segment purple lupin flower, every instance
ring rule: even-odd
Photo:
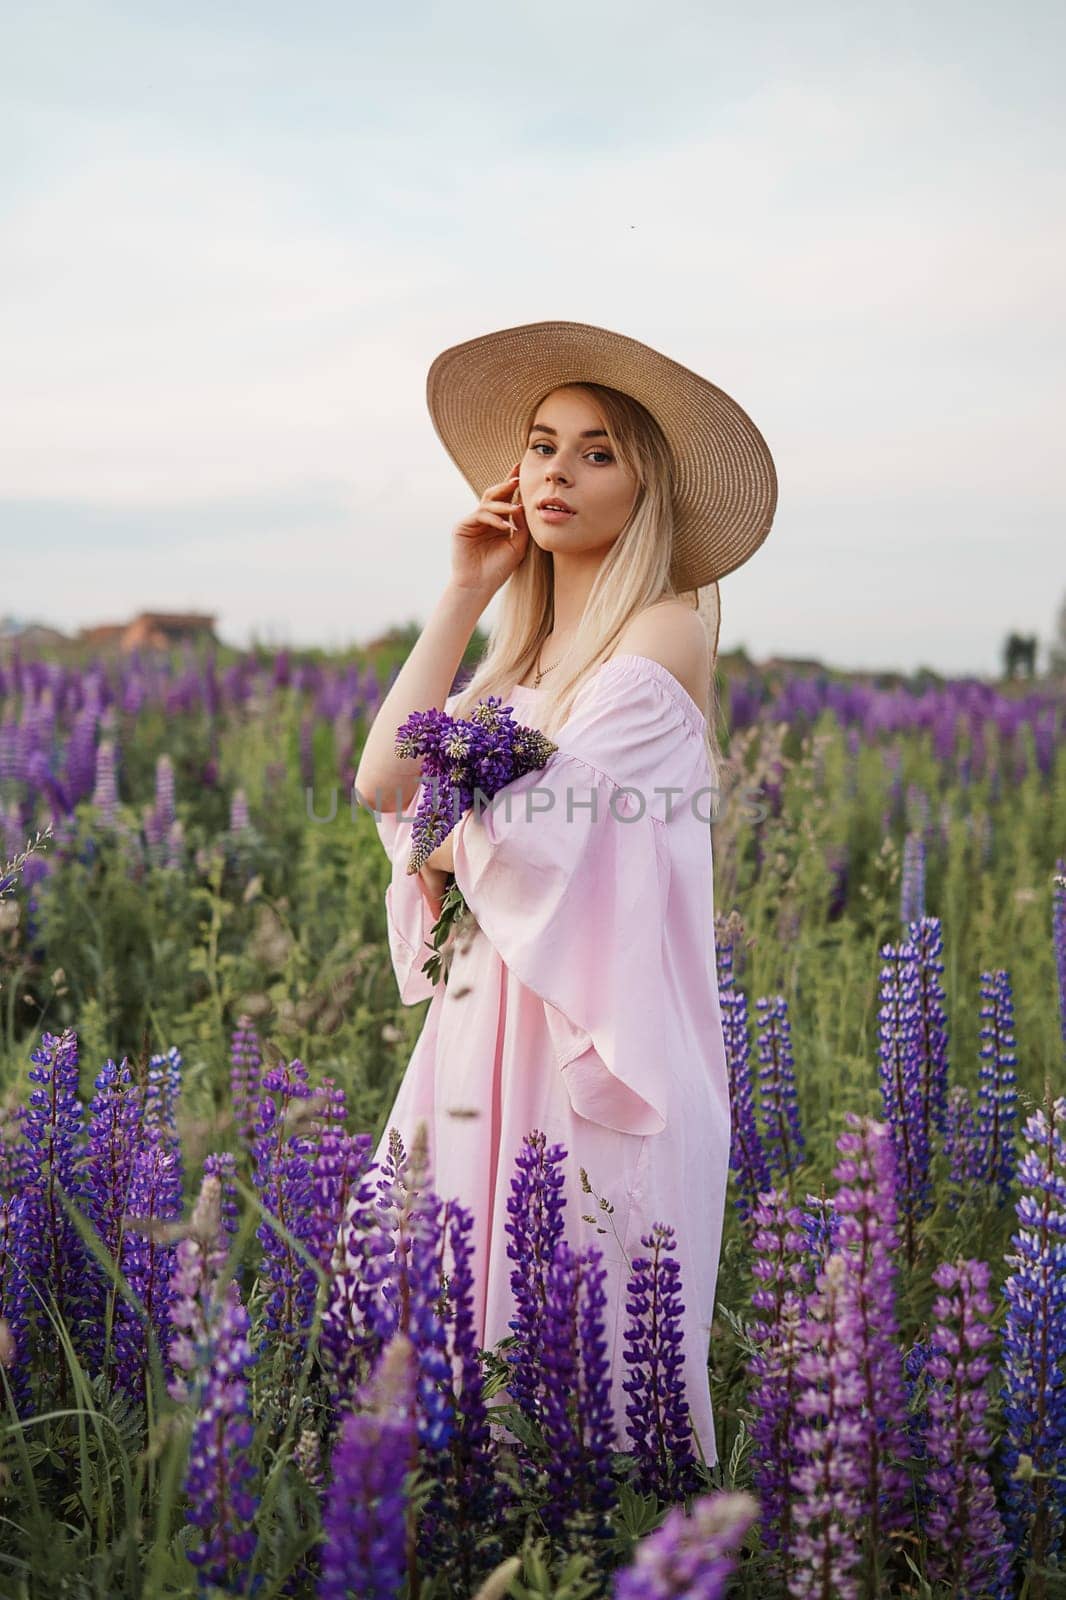
[[[234,1122],[239,1137],[246,1146],[251,1147],[255,1134],[256,1108],[261,1088],[262,1050],[259,1034],[247,1016],[242,1015],[231,1035],[231,1092]]]
[[[508,1258],[514,1263],[509,1281],[516,1311],[509,1324],[515,1335],[515,1344],[506,1357],[512,1368],[507,1390],[512,1399],[533,1422],[542,1415],[543,1375],[540,1358],[548,1272],[556,1244],[564,1237],[563,1213],[566,1203],[564,1169],[566,1152],[562,1144],[547,1145],[545,1133],[535,1129],[526,1135],[516,1157],[507,1204]]]
[[[682,1506],[673,1508],[658,1528],[637,1544],[631,1564],[615,1573],[612,1590],[613,1600],[718,1600],[725,1595],[736,1566],[735,1552],[758,1513],[757,1501],[746,1492],[708,1494],[696,1500],[687,1516]]]
[[[981,1160],[973,1103],[966,1087],[961,1084],[954,1084],[949,1088],[943,1145],[943,1150],[949,1164],[949,1209],[958,1210],[961,1196],[967,1192],[978,1178]]]
[[[260,1274],[268,1290],[265,1309],[266,1326],[282,1341],[301,1347],[311,1323],[318,1285],[314,1270],[299,1257],[286,1234],[311,1247],[310,1231],[313,1225],[312,1165],[314,1142],[302,1132],[313,1113],[301,1103],[313,1098],[304,1063],[296,1058],[291,1063],[274,1067],[263,1073],[256,1118],[254,1148],[254,1182],[266,1214],[255,1235],[262,1246]]]
[[[904,843],[902,874],[900,915],[904,928],[925,914],[925,845],[921,834],[908,831]]]
[[[844,1159],[837,1164],[839,1229],[838,1242],[845,1265],[844,1291],[853,1304],[853,1325],[859,1348],[865,1409],[858,1445],[862,1467],[864,1506],[871,1554],[879,1551],[884,1538],[909,1525],[911,1482],[904,1463],[909,1459],[906,1400],[894,1299],[895,1259],[898,1248],[896,1171],[893,1141],[886,1125],[846,1113],[847,1128],[836,1141]]]
[[[916,1224],[932,1207],[931,1154],[924,1098],[922,1032],[919,1001],[920,977],[917,946],[905,940],[898,947],[887,943],[880,951],[884,964],[880,974],[879,1041],[880,1078],[883,1107],[895,1149],[899,1186],[898,1202],[903,1221],[903,1238],[908,1264],[913,1265],[917,1247]]]
[[[765,1192],[754,1211],[753,1276],[761,1286],[752,1292],[753,1305],[763,1314],[751,1327],[752,1338],[762,1346],[749,1358],[750,1403],[755,1415],[751,1425],[755,1487],[760,1506],[760,1518],[764,1547],[780,1552],[781,1563],[787,1568],[793,1533],[791,1479],[798,1462],[794,1441],[800,1343],[799,1326],[805,1314],[806,1295],[813,1290],[812,1263],[821,1271],[822,1263],[809,1253],[801,1208],[791,1205],[786,1189]]]
[[[249,1340],[250,1320],[233,1279],[222,1285],[218,1275],[226,1259],[219,1178],[210,1174],[204,1177],[187,1236],[179,1242],[172,1281],[171,1319],[179,1334],[172,1346],[173,1361],[183,1375],[173,1384],[173,1396],[190,1404],[195,1412],[185,1483],[190,1523],[200,1529],[201,1539],[187,1547],[187,1557],[198,1570],[201,1586],[218,1585],[235,1595],[248,1593],[249,1566],[257,1541],[252,1525],[258,1502],[252,1490],[256,1475],[250,1453],[254,1434],[250,1411],[248,1376],[256,1357]]]
[[[90,1300],[88,1255],[60,1196],[80,1205],[83,1197],[79,1168],[82,1155],[83,1107],[78,1097],[78,1039],[72,1028],[57,1036],[44,1030],[39,1047],[31,1053],[30,1090],[23,1128],[27,1148],[25,1189],[10,1243],[25,1281],[36,1290],[29,1302],[37,1332],[39,1365],[46,1370],[51,1363],[50,1350],[59,1369],[61,1386],[65,1384],[66,1362],[49,1319],[37,1298],[52,1296],[57,1314],[68,1325],[78,1349],[83,1343],[82,1317]]]
[[[464,1593],[471,1591],[478,1577],[502,1556],[502,1543],[492,1536],[504,1511],[505,1491],[496,1476],[496,1455],[491,1435],[475,1332],[473,1250],[470,1239],[475,1216],[453,1199],[446,1206],[444,1236],[451,1263],[446,1285],[444,1316],[455,1383],[452,1399],[452,1430],[447,1458],[443,1460],[421,1516],[419,1550],[429,1570],[453,1570]]]
[[[749,1218],[760,1194],[772,1187],[771,1170],[756,1122],[747,1020],[747,1000],[743,990],[730,987],[719,991],[732,1114],[730,1166],[737,1180],[737,1208],[742,1221]]]
[[[948,1032],[946,998],[942,980],[944,971],[942,930],[940,918],[923,915],[910,924],[907,937],[914,948],[917,965],[915,1005],[921,1062],[921,1096],[926,1142],[931,1141],[934,1129],[942,1135],[946,1124],[946,1103],[948,1091]]]
[[[984,1420],[989,1398],[983,1384],[993,1366],[988,1356],[978,1353],[995,1338],[986,1321],[993,1311],[987,1290],[991,1271],[985,1262],[960,1260],[938,1265],[932,1280],[943,1292],[934,1303],[935,1326],[931,1340],[932,1352],[924,1366],[929,1377],[927,1443],[933,1465],[926,1478],[932,1499],[926,1522],[928,1542],[927,1577],[932,1584],[944,1584],[953,1595],[988,1595],[1007,1600],[1011,1592],[1010,1552],[985,1460],[991,1451],[991,1441]]]
[[[19,1250],[19,1240],[24,1226],[23,1215],[27,1205],[25,1191],[0,1195],[0,1315],[6,1327],[5,1353],[0,1362],[4,1366],[16,1411],[21,1415],[28,1413],[30,1403],[29,1339],[31,1290],[25,1267],[25,1249]]]
[[[695,1492],[700,1482],[693,1445],[693,1432],[683,1372],[684,1361],[681,1320],[684,1308],[674,1229],[658,1223],[640,1242],[652,1254],[633,1258],[627,1287],[626,1310],[630,1319],[624,1331],[623,1358],[630,1370],[622,1385],[628,1395],[626,1431],[637,1466],[636,1479],[641,1492],[654,1493],[660,1501],[682,1499]]]
[[[323,1516],[323,1542],[317,1600],[347,1600],[354,1594],[362,1600],[399,1600],[407,1572],[408,1544],[406,1478],[417,1456],[414,1393],[417,1360],[411,1341],[400,1331],[392,1335],[353,1410],[344,1417],[333,1452],[331,1482]]]
[[[1055,873],[1053,878],[1052,940],[1056,968],[1060,1025],[1064,1048],[1066,1048],[1066,860],[1060,857],[1056,861]]]
[[[1002,1448],[1007,1505],[1005,1522],[1020,1559],[1042,1570],[1061,1554],[1066,1523],[1066,1097],[1052,1098],[1048,1090],[1045,1105],[1029,1116],[1023,1131],[1027,1146],[1017,1172],[1022,1191],[1015,1205],[1021,1227],[1010,1239],[1015,1252],[1005,1258],[1013,1269],[1002,1287],[1006,1308],[1003,1329],[1003,1415],[1006,1431]]]
[[[1009,1200],[1016,1169],[1015,1128],[1017,1113],[1017,1059],[1013,1026],[1013,1000],[1008,972],[1001,970],[981,972],[981,1027],[979,1031],[981,1063],[977,1103],[977,1178],[985,1185],[996,1190],[1000,1205]]]
[[[791,1472],[792,1512],[795,1529],[787,1578],[788,1593],[795,1600],[857,1600],[861,1546],[858,1538],[864,1499],[862,1436],[863,1379],[859,1370],[860,1351],[854,1304],[847,1292],[845,1254],[834,1251],[817,1278],[806,1316],[798,1328],[801,1348],[797,1371],[802,1386],[796,1401],[795,1461]]]
[[[331,1262],[332,1274],[320,1332],[320,1346],[336,1394],[349,1394],[374,1366],[383,1346],[381,1307],[384,1301],[383,1285],[391,1274],[395,1241],[377,1205],[379,1176],[372,1162],[350,1193]]]
[[[128,1215],[123,1218],[120,1263],[123,1278],[140,1302],[139,1307],[124,1296],[115,1305],[115,1384],[133,1395],[147,1397],[150,1354],[148,1335],[154,1335],[165,1365],[169,1340],[169,1282],[175,1259],[170,1230],[182,1213],[182,1181],[178,1154],[159,1126],[146,1130],[134,1155],[129,1192]]]
[[[770,1175],[788,1176],[805,1160],[805,1142],[801,1128],[794,1070],[788,1006],[785,996],[779,994],[773,997],[759,997],[756,1001],[757,1052],[760,1061],[759,1078],[760,1105],[765,1136],[765,1148]]]
[[[311,1169],[312,1213],[308,1235],[312,1252],[324,1272],[330,1269],[350,1197],[358,1187],[370,1162],[373,1145],[369,1134],[350,1135],[345,1129],[346,1103],[344,1091],[328,1077],[323,1080],[316,1098],[319,1108],[319,1130]]]
[[[140,1090],[133,1080],[127,1061],[118,1066],[110,1058],[95,1080],[95,1094],[88,1110],[87,1143],[83,1169],[86,1216],[92,1221],[109,1256],[117,1263],[121,1260],[125,1216],[128,1211],[143,1106]],[[92,1370],[102,1370],[113,1332],[118,1293],[113,1283],[94,1258],[89,1265],[87,1279],[93,1300],[88,1308],[88,1335],[93,1344]]]
[[[547,1502],[540,1512],[548,1532],[559,1536],[567,1524],[584,1523],[596,1537],[607,1537],[607,1513],[614,1497],[610,1457],[615,1444],[610,1392],[611,1379],[603,1317],[606,1300],[601,1250],[591,1244],[585,1252],[575,1252],[562,1240],[556,1244],[548,1271],[543,1337],[539,1353],[544,1371],[542,1428],[547,1452]]]
[[[420,798],[411,832],[411,852],[407,872],[415,874],[463,816],[483,799],[493,799],[500,790],[523,775],[542,768],[559,747],[539,730],[513,721],[511,706],[504,706],[500,695],[481,699],[468,718],[455,718],[436,708],[411,714],[397,730],[394,752],[400,757],[422,757]]]

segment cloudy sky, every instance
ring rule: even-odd
[[[0,65],[0,610],[70,628],[151,608],[210,609],[226,642],[343,645],[428,613],[448,576],[450,531],[473,497],[437,439],[425,407],[425,372],[439,350],[494,328],[558,317],[615,328],[656,347],[730,392],[762,428],[779,468],[779,507],[768,541],[723,587],[722,647],[819,656],[837,665],[993,672],[1011,628],[1050,639],[1066,584],[1066,336],[1066,130],[1060,80],[1066,29],[1058,5],[785,3],[718,6],[704,0],[411,4],[130,5],[42,1],[5,17]]]

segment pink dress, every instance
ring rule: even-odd
[[[582,683],[548,765],[517,780],[453,829],[455,878],[479,925],[472,942],[453,962],[447,984],[433,985],[421,972],[433,919],[416,877],[406,873],[416,801],[403,813],[375,819],[394,868],[386,899],[389,944],[403,1003],[432,1000],[376,1154],[385,1159],[388,1127],[397,1126],[408,1149],[418,1123],[427,1121],[433,1188],[472,1209],[476,1311],[483,1348],[507,1336],[513,1311],[505,1204],[522,1136],[536,1128],[567,1149],[565,1231],[571,1246],[599,1245],[607,1271],[607,1328],[617,1449],[627,1449],[623,1350],[627,1266],[655,1221],[674,1227],[684,1296],[685,1384],[699,1446],[709,1466],[717,1457],[707,1366],[728,1172],[730,1111],[714,945],[710,771],[703,743],[704,714],[673,674],[649,657],[617,653]],[[517,720],[536,726],[540,691],[518,685],[505,698]],[[579,1186],[582,1166],[595,1192],[614,1205],[613,1220]]]

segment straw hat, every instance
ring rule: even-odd
[[[773,459],[761,433],[742,408],[720,388],[647,345],[616,332],[583,323],[548,321],[502,329],[445,349],[434,360],[427,375],[427,406],[442,444],[480,500],[490,485],[503,479],[526,444],[520,436],[532,406],[550,390],[568,383],[595,382],[619,389],[644,405],[661,427],[673,459],[674,555],[670,577],[679,593],[694,592],[716,654],[720,614],[717,580],[746,562],[768,535],[776,508],[777,480]]]

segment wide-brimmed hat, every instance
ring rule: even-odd
[[[673,460],[674,548],[671,577],[678,591],[699,591],[742,565],[758,549],[770,530],[777,503],[777,476],[768,445],[746,412],[721,388],[636,339],[597,326],[565,321],[548,321],[501,329],[445,349],[434,360],[427,375],[427,406],[442,444],[479,499],[492,484],[503,480],[526,445],[521,433],[533,405],[550,390],[569,383],[595,382],[619,389],[644,405],[661,427]],[[718,594],[713,600],[717,630]]]

